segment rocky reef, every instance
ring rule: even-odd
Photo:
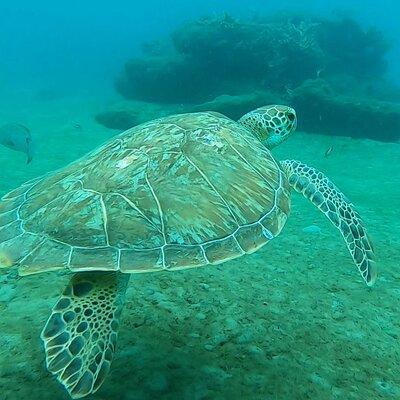
[[[196,111],[206,109],[219,111],[234,119],[253,108],[270,102],[283,102],[295,106],[299,112],[299,128],[308,131],[371,138],[386,141],[398,140],[400,133],[400,89],[393,88],[385,79],[386,65],[385,56],[390,46],[381,33],[372,28],[365,30],[356,21],[349,19],[330,20],[321,18],[294,15],[238,20],[226,14],[218,17],[207,17],[186,23],[175,30],[167,40],[143,44],[143,55],[127,62],[116,82],[116,90],[127,100],[98,115],[97,120],[109,128],[124,129],[146,120],[173,112]]]
[[[365,96],[358,97],[354,94],[341,94],[325,81],[319,79],[306,81],[291,93],[291,102],[301,117],[301,128],[307,132],[311,132],[371,139],[385,141],[397,141],[400,137],[400,103],[380,100]]]

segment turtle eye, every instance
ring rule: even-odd
[[[288,118],[292,123],[295,119],[295,115],[292,113],[288,113]]]

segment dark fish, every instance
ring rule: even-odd
[[[13,150],[25,153],[27,156],[27,161],[28,165],[32,160],[33,156],[33,148],[32,137],[29,129],[25,126],[21,124],[7,124],[0,127],[0,144]]]
[[[333,150],[333,146],[331,146],[325,151],[324,156],[325,158],[329,156],[332,152]]]

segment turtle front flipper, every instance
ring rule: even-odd
[[[353,206],[341,191],[323,174],[317,170],[298,161],[292,160],[286,160],[280,163],[287,174],[290,185],[298,192],[303,194],[307,198],[323,212],[326,216],[340,231],[345,240],[347,246],[356,265],[367,285],[371,286],[374,282],[376,278],[376,271],[374,263],[374,259],[373,246],[362,221],[358,213]]]
[[[41,334],[45,347],[47,367],[65,387],[72,398],[81,398],[97,391],[103,382],[110,368],[116,345],[118,326],[129,276],[118,272],[82,272],[74,275],[55,306]]]

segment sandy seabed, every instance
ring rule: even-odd
[[[400,144],[309,134],[298,132],[274,152],[278,159],[295,158],[316,167],[328,175],[354,203],[363,217],[375,244],[379,274],[377,282],[371,289],[364,285],[355,268],[339,233],[308,201],[293,193],[292,214],[281,235],[256,253],[224,264],[179,272],[133,275],[128,289],[119,336],[118,349],[109,376],[100,390],[88,400],[237,400],[368,400],[400,398],[400,321],[399,317],[400,265]],[[69,397],[45,368],[43,350],[39,335],[52,307],[68,280],[67,274],[51,273],[18,278],[14,270],[0,274],[0,400],[63,400]],[[116,133],[95,123],[93,116],[104,104],[95,99],[70,97],[36,104],[17,105],[0,99],[0,122],[21,122],[31,127],[37,145],[36,158],[27,166],[23,155],[0,147],[0,195],[25,181],[73,161]],[[332,146],[333,150],[329,157],[324,157],[325,150]],[[319,229],[302,229],[315,224]]]

